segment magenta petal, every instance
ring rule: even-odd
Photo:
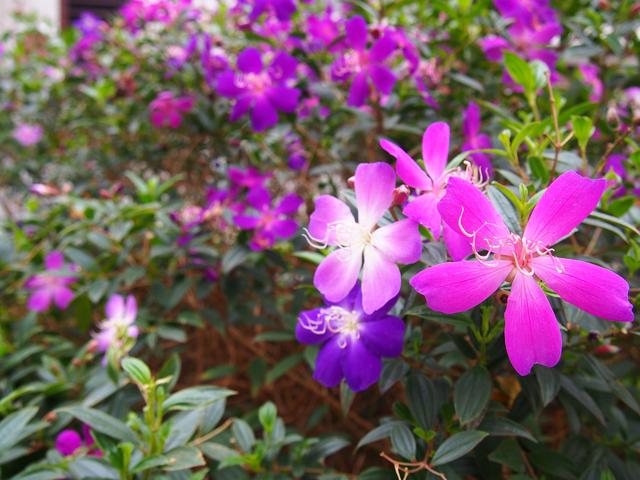
[[[534,278],[518,273],[514,279],[505,314],[505,341],[507,353],[510,361],[516,371],[521,375],[528,375],[534,364],[539,364],[549,367],[555,366],[560,359],[562,348],[562,337],[556,318],[548,300]]]
[[[435,183],[440,178],[446,167],[448,155],[450,133],[448,124],[444,122],[434,122],[424,131],[422,142],[422,151],[423,159],[427,172]]]
[[[291,193],[284,196],[280,201],[276,209],[277,213],[289,214],[293,214],[297,212],[297,211],[304,202],[302,198],[297,195],[293,193]]]
[[[371,62],[378,63],[382,62],[388,58],[393,52],[396,48],[397,44],[390,34],[386,34],[376,41],[371,48],[369,54],[369,59]]]
[[[262,71],[263,67],[260,50],[254,47],[248,47],[243,50],[238,56],[237,61],[237,65],[238,69],[245,73],[252,73],[256,74]]]
[[[314,276],[314,285],[325,297],[329,302],[339,302],[347,296],[357,281],[362,263],[362,249],[352,248],[342,248],[336,250],[326,257],[320,264],[316,270]]]
[[[409,281],[413,288],[425,297],[428,306],[433,310],[449,314],[463,312],[481,303],[496,291],[504,281],[513,268],[511,261],[498,261],[492,260],[491,266],[475,261],[448,262],[430,267],[417,274]]]
[[[354,224],[355,222],[350,209],[345,203],[334,197],[329,195],[321,195],[315,199],[315,210],[311,215],[308,229],[311,236],[321,242],[325,241],[329,245],[336,245],[336,234],[335,225],[340,224]]]
[[[249,94],[244,94],[237,97],[237,98],[230,115],[230,119],[232,122],[236,121],[248,112],[251,107],[253,99],[253,96]]]
[[[346,349],[340,347],[339,342],[339,336],[336,335],[321,347],[317,357],[313,378],[325,386],[330,388],[338,385],[343,377],[342,360],[345,353]]]
[[[395,187],[395,174],[392,168],[388,164],[379,162],[378,163],[360,164],[357,168],[355,174],[355,190],[358,213],[358,222],[365,230],[370,231],[385,213],[392,203],[393,191]]]
[[[238,95],[241,91],[236,84],[235,73],[231,70],[226,70],[218,75],[216,81],[216,90],[218,94],[227,97],[234,97]]]
[[[362,279],[362,300],[364,312],[370,314],[379,309],[399,293],[401,284],[401,275],[398,266],[387,258],[382,252],[371,246],[367,246],[364,250],[364,261]]]
[[[372,352],[380,356],[387,357],[398,357],[402,352],[405,327],[404,323],[400,318],[393,316],[385,316],[378,320],[365,322],[361,322],[359,330],[360,335],[360,339],[367,347]]]
[[[435,194],[430,192],[421,195],[409,201],[403,210],[403,214],[413,220],[418,222],[425,227],[430,230],[435,240],[439,240],[441,229],[442,219],[438,209],[438,200]]]
[[[66,287],[59,287],[52,291],[52,295],[55,303],[60,309],[66,309],[73,299],[74,296],[73,291]]]
[[[125,313],[125,305],[124,298],[118,294],[113,294],[109,299],[105,307],[105,311],[107,318],[124,317]]]
[[[352,340],[345,350],[342,360],[342,366],[345,378],[351,390],[356,392],[364,390],[371,386],[379,379],[382,367],[381,361],[379,357],[368,350],[362,341]]]
[[[298,224],[294,220],[287,219],[283,220],[278,220],[273,223],[272,228],[273,233],[279,238],[284,239],[289,238],[295,234],[298,228]]]
[[[52,251],[46,256],[45,261],[45,266],[47,270],[58,270],[64,268],[64,257],[61,251]]]
[[[478,251],[489,249],[490,245],[495,244],[495,242],[508,236],[509,232],[502,219],[489,200],[482,193],[479,189],[467,181],[456,177],[451,177],[448,182],[446,194],[439,202],[438,209],[444,221],[457,233],[464,235],[460,227],[460,223],[468,235],[476,233],[475,244]],[[471,243],[472,238],[467,237]]]
[[[396,79],[395,74],[387,67],[383,65],[374,65],[370,65],[369,72],[372,81],[378,91],[384,95],[388,95],[392,92]]]
[[[432,183],[426,173],[402,148],[391,142],[383,139],[380,142],[380,147],[397,159],[396,172],[403,182],[412,187],[422,190],[426,190],[432,188]]]
[[[363,105],[367,99],[370,91],[368,81],[368,77],[366,72],[359,72],[354,78],[350,87],[348,95],[347,104],[352,107],[359,107]]]
[[[268,99],[263,97],[256,99],[251,118],[252,122],[252,128],[258,132],[262,131],[275,125],[278,120],[278,115],[276,110]]]
[[[467,238],[459,234],[445,223],[443,225],[443,241],[451,258],[455,261],[459,261],[472,254],[472,250],[471,246],[469,243]]]
[[[364,50],[366,47],[368,30],[367,32],[367,24],[363,17],[358,15],[349,19],[345,24],[346,36],[349,46],[357,50]]]
[[[235,225],[242,229],[247,230],[256,229],[260,221],[259,217],[246,215],[235,215],[233,218]]]
[[[472,137],[478,134],[480,129],[480,110],[477,104],[471,101],[463,114],[463,133],[465,137]]]
[[[625,279],[612,271],[596,265],[582,261],[544,256],[533,258],[533,267],[537,276],[546,283],[548,287],[558,294],[562,299],[591,314],[608,320],[630,322],[634,320],[633,308],[628,296],[629,290],[629,285]]]
[[[385,257],[394,262],[405,264],[411,264],[416,262],[420,259],[422,247],[422,243],[417,223],[410,219],[404,219],[380,228],[374,231],[372,235],[372,243],[374,247],[383,253]]]
[[[282,86],[278,87],[273,87],[269,92],[269,97],[275,108],[283,112],[288,113],[294,112],[297,107],[300,94],[300,89]]]
[[[81,437],[78,433],[73,430],[63,430],[56,438],[55,445],[56,449],[61,455],[66,456],[70,456],[77,450],[83,446],[83,442]]]
[[[596,207],[606,187],[606,179],[593,180],[571,171],[559,176],[546,190],[534,208],[524,232],[524,237],[533,242],[540,242],[546,246],[552,245],[568,234],[584,220]]]
[[[52,292],[47,289],[41,289],[33,292],[30,296],[28,300],[27,307],[30,310],[37,312],[42,312],[46,311],[49,307],[52,300]]]

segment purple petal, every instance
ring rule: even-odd
[[[384,254],[385,257],[391,261],[403,264],[411,264],[416,262],[420,259],[422,248],[421,236],[418,229],[418,224],[412,220],[408,219],[404,219],[380,228],[374,231],[372,235],[372,243],[374,247]]]
[[[395,187],[395,174],[392,168],[386,163],[376,162],[378,163],[362,164],[358,165],[355,174],[355,190],[358,213],[358,222],[365,230],[370,231],[385,213],[392,203],[393,191]]]
[[[395,144],[385,139],[380,141],[380,146],[387,152],[396,158],[396,171],[401,180],[408,185],[421,190],[429,190],[433,184],[422,168],[401,148]]]
[[[296,232],[298,228],[298,224],[293,220],[288,219],[284,220],[278,220],[274,222],[271,229],[275,235],[279,238],[284,239],[292,237]]]
[[[338,224],[354,224],[355,220],[348,206],[343,202],[333,196],[325,195],[321,195],[315,199],[315,210],[311,215],[308,229],[312,237],[322,243],[324,240],[329,245],[336,246],[336,232],[335,228],[329,228],[329,226],[334,226]]]
[[[125,305],[124,298],[118,294],[113,294],[109,299],[105,307],[105,311],[107,318],[119,318],[124,317],[125,313]]]
[[[335,334],[328,330],[321,334],[314,333],[310,328],[306,328],[302,325],[310,326],[312,322],[316,322],[318,316],[323,309],[321,308],[314,309],[300,312],[295,332],[297,341],[304,344],[311,345],[322,343],[330,338]]]
[[[73,299],[74,297],[73,291],[66,287],[59,287],[52,291],[55,304],[62,310],[66,309]]]
[[[433,181],[437,183],[446,167],[449,148],[449,141],[450,133],[448,124],[444,122],[434,122],[424,131],[422,142],[422,150],[423,160],[428,174]]]
[[[345,248],[336,250],[326,257],[319,265],[314,275],[314,285],[326,298],[329,302],[338,302],[347,296],[357,281],[362,263],[362,249],[354,248]]]
[[[325,386],[329,388],[337,386],[340,382],[343,376],[342,359],[346,349],[340,347],[338,343],[339,336],[336,335],[321,347],[317,357],[313,378]]]
[[[355,340],[348,345],[342,358],[342,366],[345,378],[349,386],[354,392],[363,391],[372,385],[379,379],[382,366],[380,358],[368,350],[363,342]]]
[[[236,80],[235,73],[231,70],[227,70],[220,73],[217,78],[216,90],[218,94],[227,97],[234,97],[239,94],[241,90],[236,84]]]
[[[252,127],[256,132],[260,132],[275,125],[278,120],[278,115],[276,110],[269,100],[266,97],[256,99],[256,101],[252,113]]]
[[[64,268],[64,256],[62,252],[58,251],[52,251],[46,256],[45,261],[45,268],[48,270],[58,270]]]
[[[369,350],[377,355],[385,357],[398,357],[402,352],[405,327],[404,323],[400,318],[393,316],[385,316],[378,320],[366,322],[361,322],[359,330],[361,340]]]
[[[238,56],[237,61],[237,65],[238,69],[245,73],[261,73],[263,69],[261,54],[260,50],[254,47],[248,47],[243,50]]]
[[[66,457],[71,455],[77,450],[83,446],[83,442],[81,436],[76,432],[72,430],[64,430],[56,437],[55,446],[56,450],[62,455]]]
[[[246,215],[235,215],[233,218],[235,225],[242,229],[247,230],[251,230],[256,228],[260,222],[260,218],[258,217]]]
[[[367,246],[364,250],[364,261],[362,279],[363,310],[367,313],[372,313],[379,309],[399,293],[401,284],[401,277],[399,269],[396,264],[386,258],[382,252],[378,251],[375,247]]]
[[[629,300],[629,285],[624,278],[607,269],[584,261],[541,256],[533,259],[533,265],[536,275],[543,281],[564,300],[591,314],[608,320],[630,322],[634,320],[633,308]]]
[[[271,205],[272,198],[268,190],[264,186],[258,185],[249,190],[247,194],[247,203],[257,210],[264,210]]]
[[[297,107],[299,98],[301,93],[299,89],[282,86],[271,88],[268,93],[269,98],[274,107],[285,113],[293,113]]]
[[[463,312],[481,303],[496,291],[504,281],[513,268],[512,261],[494,261],[495,266],[488,266],[476,261],[466,261],[442,263],[428,268],[418,273],[409,281],[416,291],[424,296],[429,307],[433,310],[449,314]]]
[[[504,50],[508,50],[510,46],[508,41],[501,37],[493,36],[489,36],[479,40],[482,49],[485,55],[489,61],[493,62],[497,62],[502,61],[502,58]]]
[[[438,200],[435,194],[429,192],[410,200],[403,210],[403,214],[427,228],[428,228],[437,241],[440,236],[442,219],[438,209]]]
[[[510,361],[516,371],[521,375],[528,375],[534,364],[539,364],[549,367],[555,366],[560,359],[562,348],[562,339],[559,327],[552,309],[544,293],[533,277],[529,277],[518,273],[513,282],[505,313],[505,341],[507,353]]]
[[[572,170],[561,175],[549,186],[540,199],[531,214],[523,236],[534,242],[538,241],[547,246],[552,245],[568,234],[584,220],[596,207],[606,187],[606,179],[593,180],[582,176]]]
[[[355,16],[347,20],[345,27],[347,41],[349,46],[357,50],[364,50],[366,47],[368,30],[367,29],[367,24],[363,17],[359,16]]]
[[[397,45],[394,39],[389,34],[385,34],[385,35],[376,41],[371,48],[369,55],[369,60],[374,63],[378,63],[382,62],[388,58],[395,50]]]
[[[276,212],[289,215],[296,213],[304,201],[301,197],[293,193],[290,193],[283,197],[276,208]]]
[[[27,307],[29,310],[37,312],[42,312],[46,311],[49,307],[52,300],[52,292],[48,289],[40,289],[34,291],[30,296],[28,300]]]
[[[471,137],[477,135],[480,129],[480,110],[477,104],[471,101],[463,114],[463,133],[465,137]]]
[[[270,75],[275,79],[281,81],[289,79],[295,75],[298,64],[298,62],[296,58],[284,52],[279,52],[274,58],[270,67]]]
[[[347,104],[352,107],[359,107],[363,105],[367,99],[370,91],[368,81],[367,73],[363,71],[356,75],[353,80],[349,90]]]
[[[470,255],[473,252],[467,238],[459,234],[449,227],[445,222],[443,225],[443,240],[449,254],[454,261],[459,261]]]
[[[232,110],[230,117],[230,121],[236,121],[248,112],[252,105],[253,97],[251,94],[245,94],[238,96]]]
[[[374,65],[370,65],[369,72],[372,81],[378,91],[384,95],[388,95],[392,92],[396,79],[395,74],[387,67],[383,65]]]
[[[293,0],[272,0],[272,5],[275,11],[277,19],[284,22],[287,21],[292,17],[296,10],[295,4]]]

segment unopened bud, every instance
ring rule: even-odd
[[[410,192],[408,187],[406,185],[402,185],[394,189],[393,194],[391,207],[403,205],[407,201]]]
[[[43,417],[43,419],[45,422],[52,423],[57,420],[57,414],[55,411],[51,411]]]
[[[620,122],[617,106],[614,102],[610,102],[607,111],[607,116],[606,114],[607,121],[611,126],[616,127]]]
[[[98,349],[98,344],[97,340],[93,339],[89,342],[89,343],[87,347],[87,352],[91,353],[95,353]]]
[[[355,188],[355,176],[351,176],[347,181],[347,185],[348,183],[349,188]]]
[[[599,355],[609,355],[618,353],[621,349],[617,346],[609,344],[604,344],[606,345],[601,345],[597,347],[594,349],[594,353],[598,354]]]

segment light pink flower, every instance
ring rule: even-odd
[[[32,146],[40,142],[43,136],[43,130],[41,126],[36,124],[28,124],[24,123],[17,126],[13,133],[14,139],[23,146],[27,147]]]

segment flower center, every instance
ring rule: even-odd
[[[360,338],[359,326],[360,314],[355,311],[351,311],[339,306],[331,306],[320,310],[316,318],[312,318],[305,314],[302,315],[299,320],[301,326],[306,329],[317,335],[323,335],[329,332],[335,334],[339,334],[338,345],[342,348],[346,348],[348,339],[356,340]]]
[[[349,222],[340,221],[327,224],[326,232],[323,238],[314,237],[306,228],[303,236],[312,248],[325,249],[331,240],[335,241],[337,247],[341,249],[362,248],[368,245],[372,245],[372,232],[354,221]]]
[[[271,86],[272,82],[270,77],[267,72],[263,72],[258,74],[254,73],[249,73],[244,75],[240,82],[241,86],[245,87],[253,92],[258,94],[263,93]]]

